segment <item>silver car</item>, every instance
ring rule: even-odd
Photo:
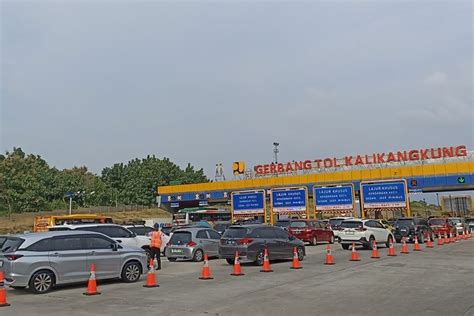
[[[182,228],[175,230],[170,240],[166,246],[165,254],[169,261],[175,261],[178,259],[191,259],[197,262],[202,261],[204,257],[204,253],[207,253],[209,257],[213,257],[218,256],[218,249],[221,236],[218,232],[212,229],[204,227],[190,227],[188,228]]]
[[[7,237],[1,246],[0,259],[0,268],[5,274],[6,281],[14,288],[23,288],[27,287],[34,293],[39,294],[48,292],[56,285],[88,281],[91,263],[96,265],[96,279],[107,279],[120,278],[125,282],[135,282],[139,280],[140,276],[147,268],[147,257],[143,249],[123,246],[103,234],[83,231],[57,231],[52,232],[12,235]]]

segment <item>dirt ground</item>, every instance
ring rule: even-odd
[[[32,231],[35,216],[67,215],[67,211],[53,211],[49,212],[28,213],[14,214],[9,218],[5,216],[0,217],[0,234],[13,233],[21,233],[25,231]],[[145,219],[148,218],[171,218],[170,213],[158,208],[151,209],[135,210],[100,212],[92,212],[88,211],[74,210],[72,214],[92,213],[112,217],[114,223],[121,223]]]

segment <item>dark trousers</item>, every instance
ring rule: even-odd
[[[151,259],[155,260],[154,259],[156,258],[158,266],[157,270],[161,270],[161,253],[160,248],[151,247],[150,250],[151,255]]]

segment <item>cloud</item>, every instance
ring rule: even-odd
[[[435,72],[434,72],[428,76],[423,80],[424,84],[429,85],[441,85],[447,82],[448,78],[447,74],[443,72],[437,71]]]

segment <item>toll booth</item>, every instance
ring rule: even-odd
[[[390,219],[404,216],[411,217],[407,183],[405,179],[393,179],[389,180],[360,182],[360,192],[361,214],[361,218]]]
[[[322,219],[339,216],[357,217],[355,209],[355,193],[353,183],[347,184],[338,184],[313,186],[313,199],[314,211],[318,219]]]
[[[309,204],[308,201],[308,191],[307,187],[290,187],[286,188],[277,188],[270,190],[270,202],[269,223],[274,224],[277,220],[285,218],[285,219],[289,218],[308,219],[311,217]],[[314,212],[312,212],[312,217],[314,217]]]

